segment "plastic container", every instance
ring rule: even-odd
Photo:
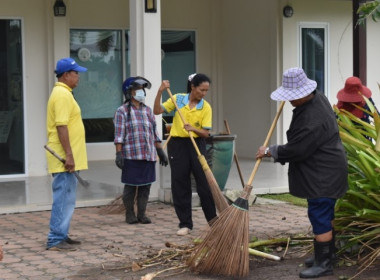
[[[220,134],[216,135],[212,135],[206,139],[206,159],[208,164],[211,169],[221,191],[223,191],[225,187],[228,178],[232,163],[235,147],[235,143],[236,135],[232,134],[227,135]]]

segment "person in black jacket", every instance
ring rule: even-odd
[[[300,272],[300,278],[315,278],[332,274],[335,255],[335,247],[333,235],[334,208],[337,199],[343,196],[348,188],[347,178],[348,174],[346,154],[340,138],[336,118],[331,106],[328,100],[323,93],[316,91],[317,82],[309,79],[301,68],[291,68],[284,72],[282,86],[270,94],[272,99],[278,101],[289,101],[294,108],[292,120],[287,133],[287,143],[282,145],[260,146],[255,158],[272,157],[277,162],[284,164],[289,163],[288,177],[289,183],[289,192],[295,196],[308,199],[308,216],[312,226],[314,235],[314,257],[306,263],[312,266]]]

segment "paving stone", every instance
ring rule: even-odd
[[[76,209],[72,220],[70,237],[82,241],[77,251],[69,252],[60,252],[45,250],[50,211],[2,215],[0,231],[0,241],[3,246],[5,256],[0,266],[5,264],[6,268],[0,277],[17,280],[26,279],[63,279],[85,268],[98,267],[105,263],[120,262],[121,257],[135,259],[139,256],[143,256],[150,248],[159,249],[165,249],[165,242],[170,242],[182,245],[191,244],[193,239],[197,237],[209,227],[200,208],[193,209],[194,228],[189,236],[177,236],[178,222],[172,205],[160,203],[148,203],[149,214],[153,219],[153,223],[146,225],[139,224],[131,225],[125,223],[123,214],[117,215],[99,215],[97,207],[80,208]],[[307,233],[310,227],[305,208],[298,207],[286,204],[254,204],[249,211],[249,235],[261,238],[302,232]]]

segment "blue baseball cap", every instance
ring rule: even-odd
[[[57,61],[55,73],[58,75],[66,72],[73,71],[82,72],[86,72],[87,70],[87,68],[79,66],[75,61],[74,59],[70,58],[64,58]]]

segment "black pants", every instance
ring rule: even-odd
[[[192,196],[191,179],[190,174],[193,173],[196,183],[196,189],[200,198],[201,206],[207,221],[209,221],[216,217],[216,211],[214,201],[211,193],[210,188],[194,147],[190,138],[185,138],[173,137],[168,144],[168,151],[169,161],[171,168],[171,185],[173,201],[176,213],[180,221],[179,226],[180,228],[184,227],[193,228],[191,203],[192,201]],[[204,155],[206,150],[206,144],[204,139],[200,138],[195,138],[198,147],[202,155]]]

